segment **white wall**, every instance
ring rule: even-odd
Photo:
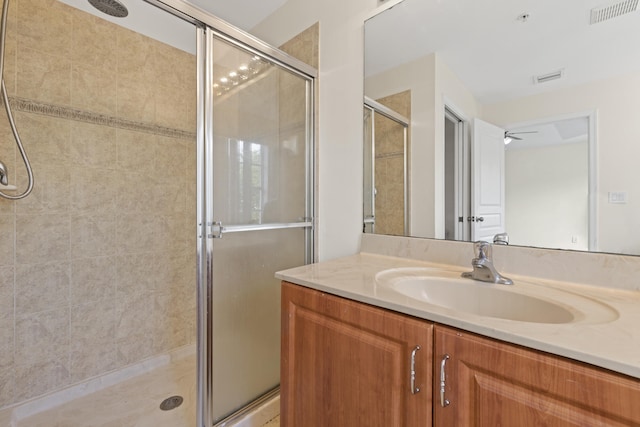
[[[640,227],[634,226],[640,217],[640,168],[637,163],[640,158],[640,126],[637,125],[640,108],[640,73],[636,73],[530,97],[483,106],[483,115],[485,119],[501,126],[522,122],[581,112],[597,111],[597,141],[598,183],[597,203],[598,228],[597,235],[599,251],[632,254],[640,254]],[[628,191],[629,203],[621,205],[608,203],[608,195],[609,191]]]
[[[506,229],[513,245],[581,250],[588,250],[588,142],[584,142],[522,149],[508,149],[505,154],[506,188]]]
[[[363,140],[363,29],[364,21],[376,7],[378,0],[326,0],[311,2],[304,0],[289,0],[286,4],[251,31],[251,33],[276,47],[315,23],[320,22],[320,61],[318,99],[318,176],[317,188],[318,196],[318,257],[320,261],[358,252],[362,230]]]

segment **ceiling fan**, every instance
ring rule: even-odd
[[[504,136],[504,141],[505,145],[508,144],[514,140],[523,140],[523,138],[514,135],[524,134],[527,134],[538,133],[538,131],[527,131],[517,132],[505,131]]]

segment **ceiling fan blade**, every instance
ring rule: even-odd
[[[538,133],[538,131],[529,131],[513,132],[507,131],[507,134],[511,135],[518,134],[527,134]]]

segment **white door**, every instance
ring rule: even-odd
[[[505,164],[504,129],[478,119],[474,119],[472,150],[472,202],[471,219],[472,241],[482,240],[492,242],[494,235],[505,232]]]

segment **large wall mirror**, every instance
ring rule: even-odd
[[[403,162],[394,162],[402,171],[391,170],[389,133],[376,128],[368,116],[365,125],[367,163],[364,181],[368,187],[363,216],[364,231],[457,240],[505,240],[514,245],[640,255],[640,49],[640,11],[636,0],[611,1],[603,0],[539,0],[478,2],[474,0],[404,0],[365,22],[365,98],[406,117],[408,125]],[[376,222],[384,223],[391,204],[404,210],[404,227],[388,232]],[[405,177],[403,188],[385,181],[391,176]]]

